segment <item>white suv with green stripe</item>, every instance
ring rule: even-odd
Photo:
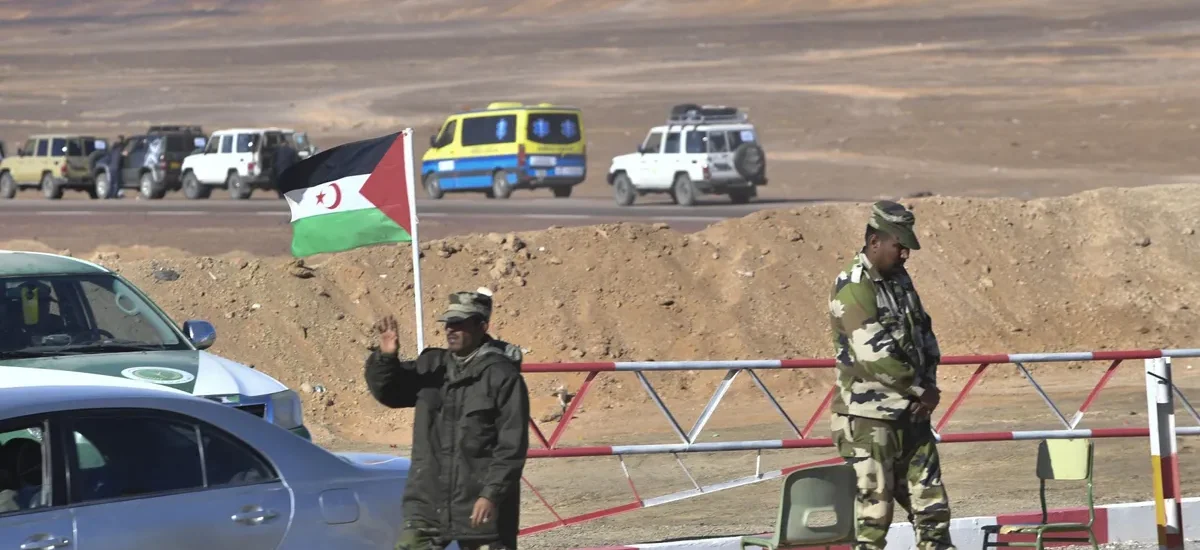
[[[302,418],[302,408],[298,395],[273,378],[257,370],[205,351],[215,340],[215,330],[209,322],[191,319],[179,327],[148,297],[123,277],[97,264],[65,256],[33,252],[0,250],[0,366],[91,373],[156,383],[236,407],[311,440]]]

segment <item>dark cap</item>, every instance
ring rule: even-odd
[[[439,318],[439,322],[456,322],[477,316],[486,321],[490,319],[492,307],[492,294],[490,290],[481,287],[475,291],[463,291],[452,293],[449,297],[449,306]]]
[[[868,221],[868,225],[880,231],[890,234],[899,239],[902,245],[911,250],[920,250],[920,245],[913,229],[915,218],[912,212],[896,202],[884,200],[874,203],[872,207],[872,214]]]

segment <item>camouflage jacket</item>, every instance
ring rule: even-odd
[[[911,403],[919,399],[926,389],[934,387],[941,355],[931,322],[906,271],[885,279],[871,265],[864,254],[860,252],[846,270],[837,276],[830,299],[830,320],[837,361],[837,385],[840,395],[832,403],[834,413],[890,420],[904,419]]]

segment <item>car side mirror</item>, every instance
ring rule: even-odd
[[[430,146],[433,148],[438,148],[437,135],[430,135],[429,140]]]
[[[183,328],[185,333],[193,345],[201,350],[211,347],[215,341],[216,337],[215,327],[209,322],[202,320],[190,320],[184,323]]]

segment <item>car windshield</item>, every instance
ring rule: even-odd
[[[125,282],[111,274],[89,274],[0,278],[3,295],[0,301],[0,357],[14,357],[121,351],[191,349],[174,328],[172,323]]]

